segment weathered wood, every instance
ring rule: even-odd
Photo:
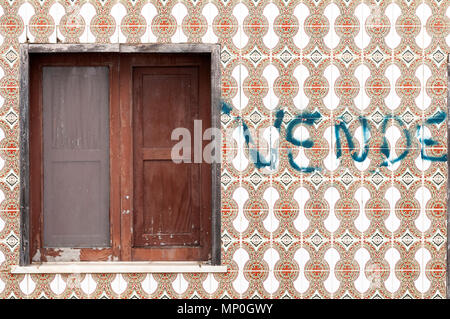
[[[147,56],[140,56],[143,63],[159,64],[163,58],[170,66],[134,68],[132,76],[133,88],[133,133],[134,199],[133,214],[134,218],[133,235],[133,247],[152,247],[164,245],[168,249],[174,249],[173,246],[187,245],[191,246],[199,242],[200,216],[202,212],[199,201],[201,192],[199,179],[200,173],[199,164],[174,164],[171,159],[171,148],[173,144],[170,137],[172,130],[178,127],[184,127],[193,130],[193,118],[198,118],[199,109],[198,92],[198,66],[177,66],[176,59],[169,55],[160,56],[153,54],[151,59]],[[160,154],[160,150],[165,150],[165,157],[156,158],[154,154]],[[126,57],[135,57],[134,53]],[[136,63],[140,60],[136,56]]]
[[[110,53],[119,52],[120,48],[120,44],[29,44],[28,48],[29,53],[78,53],[89,52],[91,53],[100,52]]]
[[[20,239],[21,244],[20,249],[20,266],[30,264],[29,244],[30,240],[30,227],[29,190],[30,185],[29,182],[29,111],[29,92],[28,88],[29,78],[29,62],[28,45],[25,44],[20,46],[20,88],[21,86],[20,95],[19,115],[20,117],[20,148],[20,214],[21,218],[20,223],[21,234]]]
[[[132,130],[132,110],[130,106],[130,101],[132,100],[131,91],[126,83],[131,83],[131,65],[128,64],[129,59],[125,59],[120,65],[119,72],[120,76],[119,80],[120,82],[119,86],[120,91],[119,95],[120,123],[121,130],[120,139],[120,156],[121,160],[120,181],[120,220],[121,238],[120,261],[131,261],[131,249],[132,245],[131,240],[133,233],[133,228],[132,212],[134,197],[133,182],[131,177],[133,173],[133,150],[132,145],[133,141]],[[120,85],[122,82],[126,85]]]
[[[211,53],[220,49],[220,45],[216,44],[191,44],[187,43],[171,44],[140,44],[136,45],[120,44],[62,44],[27,44],[30,53],[71,53],[94,52],[105,52],[112,53],[116,52],[125,53]]]
[[[211,164],[212,174],[212,188],[211,192],[212,200],[211,204],[212,208],[211,230],[212,238],[212,250],[211,263],[214,265],[221,265],[221,158],[218,162],[214,162]],[[221,128],[220,116],[221,108],[220,104],[221,90],[221,76],[220,53],[220,45],[213,45],[211,53],[211,123],[212,127],[219,129]],[[216,148],[216,152],[221,152],[221,141],[217,141]]]
[[[447,274],[447,285],[446,298],[450,300],[450,260],[449,256],[450,252],[450,214],[449,210],[450,200],[450,184],[447,177],[447,208],[446,206],[447,212],[447,270],[446,268]],[[450,144],[450,121],[449,117],[450,111],[450,54],[446,57],[448,58],[447,63],[447,73],[448,77],[447,79],[448,83],[447,88],[447,154],[448,152],[448,148]],[[448,172],[450,172],[450,161],[447,161]]]
[[[62,262],[67,256],[70,260],[77,256],[81,261],[94,260],[117,260],[119,256],[120,223],[116,220],[120,213],[118,204],[119,200],[118,189],[119,180],[115,173],[121,169],[117,167],[119,154],[118,150],[119,146],[118,107],[118,55],[105,53],[87,53],[74,55],[56,54],[33,54],[29,55],[30,73],[29,91],[30,101],[29,115],[30,120],[29,127],[29,133],[30,157],[29,161],[30,195],[30,258],[34,261],[45,261],[55,257]],[[42,79],[42,65],[73,66],[77,64],[103,67],[110,66],[109,83],[116,86],[108,90],[110,111],[110,128],[109,132],[110,140],[110,151],[108,155],[110,162],[110,181],[109,185],[110,193],[109,217],[110,217],[111,248],[106,248],[101,251],[97,248],[72,248],[66,257],[67,249],[61,253],[61,248],[52,250],[43,244],[42,196],[43,192],[42,155],[42,105],[42,92],[40,83]]]
[[[134,45],[120,44],[120,52],[123,53],[210,53],[214,51],[219,45],[213,44],[196,44],[180,43],[178,44],[144,44]]]

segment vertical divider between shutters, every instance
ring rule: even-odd
[[[133,163],[132,118],[132,105],[131,94],[132,86],[121,85],[124,83],[132,83],[132,75],[128,59],[122,59],[120,55],[119,60],[119,78],[120,120],[121,118],[120,129],[121,132],[120,137],[121,142],[120,145],[121,166],[120,185],[120,192],[121,196],[120,201],[120,225],[121,261],[130,261],[132,257],[131,251],[133,239],[133,226],[132,217],[134,213],[133,203],[134,203],[132,167]],[[122,47],[119,48],[121,52]],[[126,214],[123,212],[130,212]]]

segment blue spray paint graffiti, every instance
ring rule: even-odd
[[[309,138],[304,140],[298,140],[293,136],[295,129],[298,125],[304,124],[310,126],[311,126],[319,120],[321,116],[318,112],[311,113],[307,112],[298,115],[292,120],[288,124],[286,128],[286,140],[292,144],[296,146],[307,148],[312,148],[314,144],[313,140]],[[292,151],[290,148],[288,151],[288,159],[291,166],[295,169],[301,172],[308,173],[321,168],[311,167],[301,167],[295,162],[293,156]]]
[[[379,150],[385,158],[380,167],[392,165],[404,159],[409,153],[412,143],[410,133],[400,117],[388,115],[384,117],[381,127],[381,131],[383,135],[383,140]],[[363,146],[358,155],[353,138],[345,122],[342,120],[337,121],[334,127],[334,131],[336,138],[336,158],[342,157],[342,150],[341,131],[346,141],[350,155],[355,162],[363,162],[367,159],[369,152],[369,144],[371,129],[366,117],[360,116],[358,119],[361,125],[363,136]],[[240,122],[242,126],[246,145],[249,149],[249,153],[253,163],[257,169],[269,167],[273,170],[278,159],[279,153],[277,149],[271,146],[268,158],[264,157],[259,151],[255,149],[256,145],[250,134],[249,127],[241,117],[238,116],[233,118]],[[303,125],[312,126],[320,120],[321,115],[318,111],[312,113],[308,112],[304,112],[296,116],[286,124],[286,140],[290,143],[295,146],[306,148],[312,148],[315,142],[310,138],[300,140],[294,136],[294,132],[298,125]],[[416,133],[418,139],[421,145],[421,159],[438,162],[443,162],[447,161],[447,154],[440,156],[430,156],[425,154],[425,147],[438,145],[440,143],[430,138],[422,138],[423,130],[425,125],[438,125],[445,121],[447,115],[444,111],[440,111],[425,121],[424,125],[417,126]],[[391,159],[391,151],[386,137],[387,125],[390,119],[399,124],[406,143],[405,148],[402,153],[395,158]],[[320,167],[302,167],[295,162],[292,149],[288,149],[288,159],[291,166],[298,171],[306,173],[310,173],[316,170],[320,170]],[[280,132],[285,114],[284,110],[277,110],[275,116],[274,127]],[[231,116],[232,107],[223,101],[221,107],[223,113]]]
[[[423,131],[424,125],[418,125],[416,130],[417,134],[416,134],[421,144],[421,158],[427,160],[431,161],[435,161],[446,162],[447,160],[447,154],[442,155],[437,157],[433,156],[429,156],[425,154],[424,153],[425,146],[434,146],[438,144],[438,142],[432,139],[420,137],[419,131]],[[430,125],[439,124],[445,121],[446,117],[446,113],[442,111],[440,111],[430,118],[428,118],[425,122],[425,124]]]
[[[409,151],[411,144],[411,138],[409,132],[406,128],[402,120],[395,116],[387,115],[384,119],[382,124],[383,142],[380,148],[380,152],[385,155],[386,159],[380,166],[388,166],[389,164],[393,164],[402,160],[406,157]],[[387,126],[389,119],[393,119],[402,127],[402,131],[405,136],[406,142],[406,148],[397,158],[389,160],[390,154],[390,149],[385,135]]]
[[[359,162],[363,162],[367,158],[369,150],[369,145],[368,145],[370,129],[368,125],[367,120],[363,117],[359,117],[359,121],[361,124],[363,132],[363,142],[364,146],[361,155],[356,154],[355,146],[351,135],[344,121],[338,121],[335,125],[336,147],[336,157],[339,158],[342,156],[342,150],[340,132],[341,131],[343,132],[346,139],[351,156],[355,161]]]

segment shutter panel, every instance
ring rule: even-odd
[[[179,127],[187,128],[193,133],[193,120],[198,117],[199,110],[198,95],[198,72],[197,67],[139,67],[134,69],[133,78],[134,87],[133,93],[135,103],[133,107],[134,145],[134,247],[150,247],[199,246],[200,242],[201,191],[200,184],[201,164],[187,163],[175,164],[171,158],[171,149],[175,142],[171,140],[172,130]]]
[[[57,66],[43,68],[42,104],[43,108],[43,189],[44,247],[110,247],[109,198],[109,71],[107,67]]]

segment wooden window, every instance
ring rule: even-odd
[[[42,53],[29,53],[29,103],[24,111],[21,100],[22,115],[29,118],[24,128],[29,135],[29,141],[21,139],[29,149],[29,161],[24,172],[21,203],[29,204],[29,212],[21,223],[30,234],[22,234],[26,240],[29,235],[30,249],[23,249],[21,263],[55,261],[209,261],[219,264],[220,249],[217,245],[217,202],[212,199],[217,190],[216,164],[198,163],[174,163],[171,158],[171,150],[176,141],[170,140],[173,128],[187,128],[194,137],[194,120],[201,120],[204,130],[216,123],[212,106],[211,53]],[[27,211],[24,205],[22,216]]]

